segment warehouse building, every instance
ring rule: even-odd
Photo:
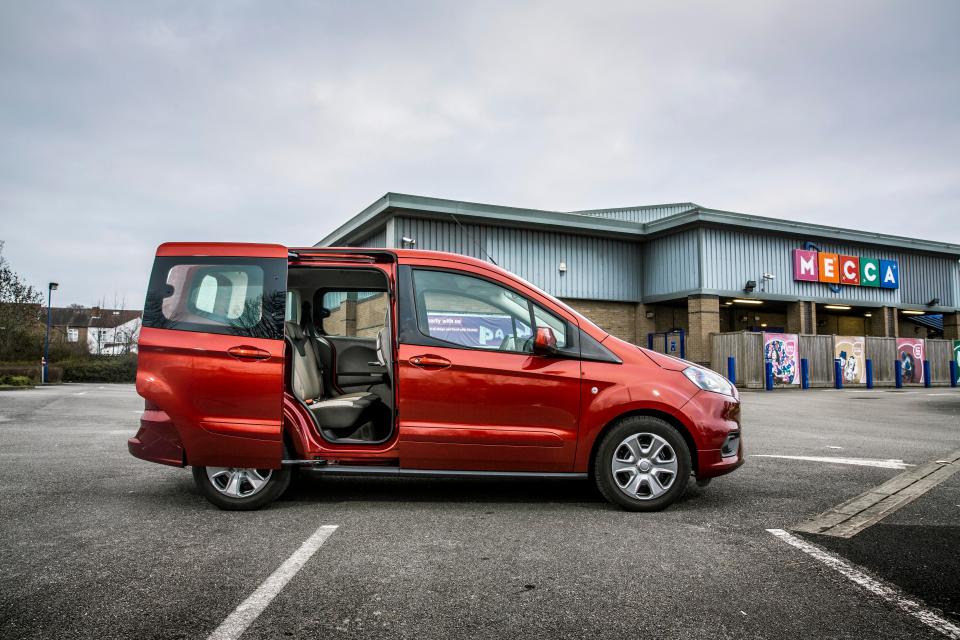
[[[388,193],[320,241],[317,246],[402,247],[453,252],[495,262],[571,305],[616,336],[641,345],[652,335],[683,331],[686,358],[703,364],[710,361],[710,334],[745,331],[960,339],[960,245],[721,211],[686,203],[565,212],[508,207]]]

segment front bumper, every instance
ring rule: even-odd
[[[700,479],[710,478],[732,472],[744,463],[740,407],[740,399],[706,391],[701,391],[696,394],[684,405],[683,410],[696,426],[698,433],[694,434],[697,446],[695,475]]]

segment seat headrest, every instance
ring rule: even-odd
[[[286,335],[292,339],[297,340],[304,339],[304,334],[300,326],[296,323],[289,321],[284,322],[285,327],[285,331]]]

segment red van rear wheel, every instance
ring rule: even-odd
[[[289,485],[291,472],[289,467],[278,469],[261,469],[194,466],[192,470],[195,482],[203,495],[219,508],[227,510],[255,510],[267,505],[282,495]]]
[[[633,416],[621,420],[605,435],[599,446],[594,463],[594,475],[599,489],[606,499],[630,511],[656,511],[666,508],[680,497],[686,488],[691,470],[690,452],[684,439],[674,427],[662,419],[650,416]]]

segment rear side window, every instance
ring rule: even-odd
[[[321,303],[326,312],[322,325],[325,334],[330,336],[349,337],[376,337],[385,325],[388,301],[387,292],[365,291],[325,291]]]
[[[143,326],[148,327],[274,339],[282,339],[286,300],[286,260],[273,258],[159,257],[155,260],[144,311]]]

